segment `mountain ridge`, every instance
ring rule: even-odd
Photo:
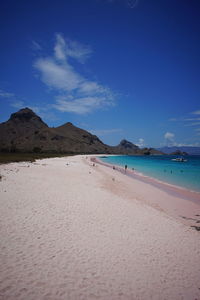
[[[97,153],[114,154],[132,154],[140,155],[149,154],[147,155],[156,154],[161,154],[161,152],[151,148],[147,148],[141,149],[134,144],[124,139],[116,146],[110,146],[105,144],[96,136],[83,129],[74,126],[71,122],[67,122],[57,127],[49,127],[37,114],[27,107],[14,113],[10,116],[9,120],[0,124],[0,152],[48,152],[63,153],[78,154],[82,153],[93,154]]]

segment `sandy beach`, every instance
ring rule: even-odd
[[[181,194],[128,176],[111,168],[98,164],[94,165],[89,156],[72,156],[70,157],[38,160],[34,163],[24,162],[0,165],[0,231],[1,235],[0,252],[0,299],[5,300],[41,300],[132,299],[146,300],[151,299],[190,300],[200,299],[200,233],[193,226],[200,226],[200,201],[198,194],[190,199],[190,193]]]

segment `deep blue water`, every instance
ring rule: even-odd
[[[103,161],[109,163],[113,165],[118,165],[124,167],[126,164],[130,170],[133,168],[137,171],[147,176],[153,177],[157,179],[165,182],[183,187],[188,189],[200,192],[200,156],[185,156],[186,162],[176,162],[171,160],[177,157],[169,155],[155,156],[128,156],[124,155],[122,156],[109,156],[106,158],[99,158]]]

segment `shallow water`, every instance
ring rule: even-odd
[[[121,156],[117,156],[99,157],[103,161],[109,163],[113,165],[118,165],[123,167],[127,165],[129,169],[133,169],[147,176],[152,177],[165,182],[183,187],[188,189],[200,192],[200,156],[186,156],[187,162],[176,162],[171,160],[177,156],[166,155],[156,156],[129,156],[123,155]]]

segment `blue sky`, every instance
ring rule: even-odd
[[[24,107],[29,107],[39,114],[48,125],[55,127],[69,121],[75,125],[96,134],[104,142],[111,145],[118,144],[121,139],[125,138],[142,147],[146,146],[159,147],[165,145],[200,145],[200,0],[66,0],[53,1],[41,0],[18,0],[2,0],[0,6],[0,37],[1,41],[0,60],[0,122],[6,121],[12,113]]]

